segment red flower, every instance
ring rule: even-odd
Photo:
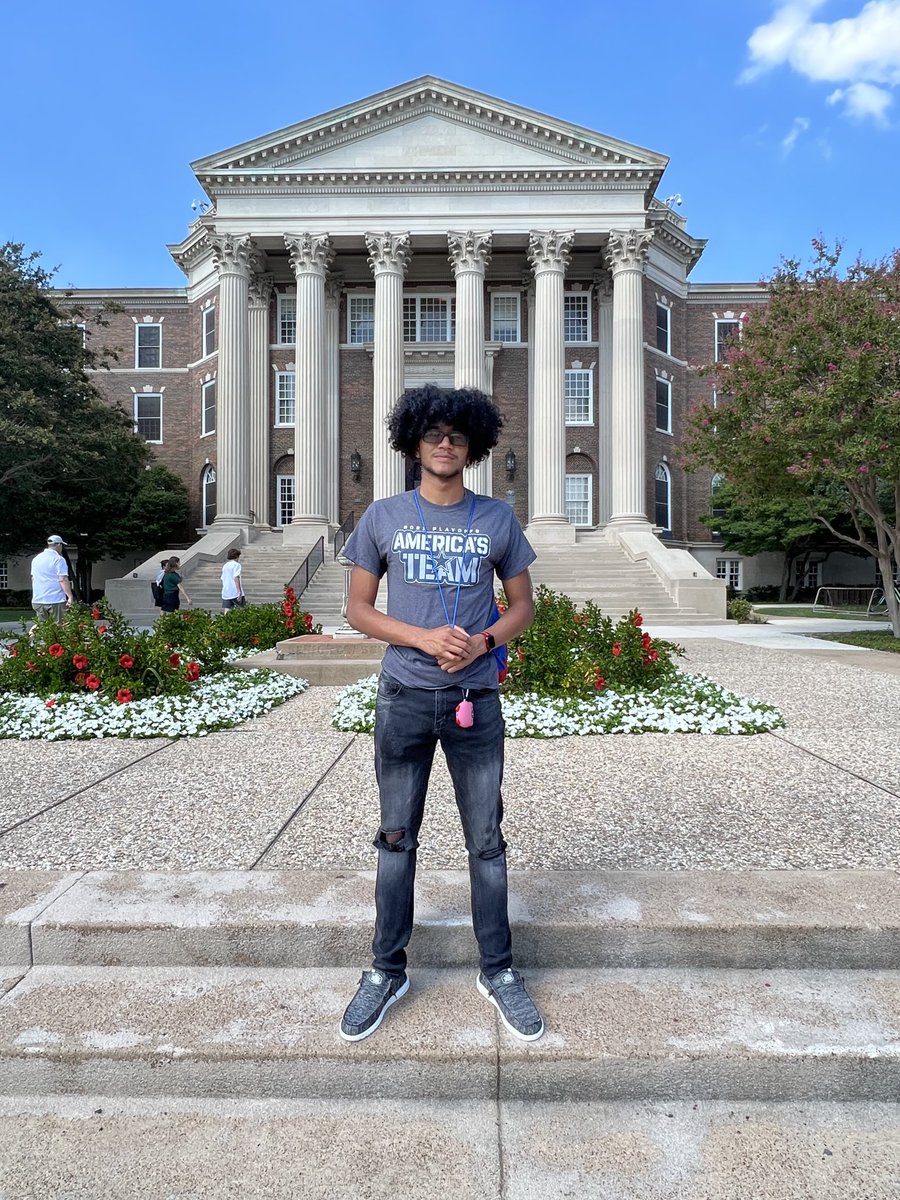
[[[95,691],[100,688],[101,684],[100,678],[94,674],[90,674],[85,678],[84,685],[90,690]]]
[[[79,671],[76,675],[74,681],[78,686],[82,686],[85,684],[86,678],[84,671]]]
[[[288,631],[292,631],[294,628],[294,623],[293,619],[289,618],[285,621],[285,626]]]
[[[34,662],[30,661],[26,661],[26,668],[34,673],[38,670],[37,666]]]
[[[60,643],[55,643],[48,647],[48,654],[59,659],[65,652],[64,648]]]
[[[200,676],[200,669],[199,664],[195,661],[189,661],[186,671],[186,677],[189,682],[196,682]]]
[[[649,648],[652,642],[652,638],[650,634],[645,632],[642,637],[642,648],[645,650]]]
[[[518,658],[520,662],[524,661],[525,657],[524,653],[521,647],[516,647],[516,653]]]
[[[14,645],[10,647],[9,652],[11,657],[18,657],[18,648]]]
[[[98,635],[103,636],[107,631],[108,627],[104,624],[97,627],[97,631]]]
[[[632,622],[635,627],[641,627],[643,623],[643,616],[639,613],[635,613],[632,618]]]
[[[658,660],[658,654],[655,649],[649,651],[648,657],[651,662],[654,662]]]
[[[99,620],[101,616],[101,612],[97,607],[93,607],[91,614],[93,620]]]
[[[311,613],[305,613],[304,620],[305,626],[308,632],[311,632],[313,628],[313,618]]]
[[[78,671],[85,671],[89,664],[87,658],[81,654],[73,655],[73,664]]]
[[[128,670],[134,666],[134,660],[132,656],[124,652],[120,657],[119,662],[121,667]]]
[[[169,664],[173,669],[177,669],[179,666],[181,661],[179,653],[172,653],[169,658]]]
[[[259,643],[259,637],[256,635],[251,635],[249,640],[251,644],[256,645]]]
[[[621,646],[619,642],[615,642],[612,647],[612,653],[614,657],[618,657],[621,653]]]
[[[133,695],[130,689],[124,688],[120,688],[117,692],[116,698],[119,703],[124,704],[132,701]]]
[[[606,685],[606,681],[604,677],[597,675],[595,682],[595,689],[599,691],[603,689]]]
[[[46,701],[45,707],[52,708],[56,703],[56,699],[52,697]]]
[[[282,602],[282,610],[286,616],[291,617],[293,610],[293,605],[288,601]]]
[[[295,590],[291,587],[285,587],[285,594],[286,600],[291,601],[296,600],[296,594]]]

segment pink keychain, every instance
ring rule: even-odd
[[[468,698],[468,690],[466,690],[463,700],[456,706],[455,713],[456,724],[462,728],[471,728],[474,723],[474,710],[472,702]]]

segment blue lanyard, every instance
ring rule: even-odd
[[[423,512],[420,503],[417,489],[413,489],[413,495],[426,539],[426,546],[428,550],[436,583],[447,624],[455,627],[458,611],[462,583],[461,574],[456,589],[452,621],[449,613],[443,591],[443,587],[440,581],[433,549],[433,542],[429,537]],[[470,532],[476,504],[476,497],[473,492],[465,535],[467,538]]]

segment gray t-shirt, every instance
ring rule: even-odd
[[[419,497],[426,527],[424,531],[412,490],[371,503],[345,546],[345,556],[378,578],[388,571],[388,616],[421,628],[435,628],[448,624],[439,588],[452,624],[458,582],[460,586],[456,624],[471,634],[482,631],[491,621],[496,578],[503,582],[522,573],[537,557],[524,535],[512,508],[504,502],[466,490],[462,501],[452,506],[436,506]],[[389,645],[382,664],[386,673],[407,686],[432,689],[454,686],[495,689],[498,685],[497,662],[492,654],[480,656],[466,670],[449,676],[434,659],[415,648]]]

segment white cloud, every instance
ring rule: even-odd
[[[785,157],[791,153],[800,135],[808,130],[810,126],[810,122],[808,118],[802,117],[795,117],[790,130],[782,140],[781,145],[782,150]]]
[[[884,122],[886,110],[892,100],[889,89],[900,84],[900,0],[871,0],[864,4],[857,15],[828,22],[814,20],[814,13],[823,7],[825,0],[781,0],[771,20],[755,29],[748,40],[750,63],[741,78],[748,82],[784,64],[812,82],[829,82],[843,85],[830,94],[829,103],[843,102],[847,115]]]

